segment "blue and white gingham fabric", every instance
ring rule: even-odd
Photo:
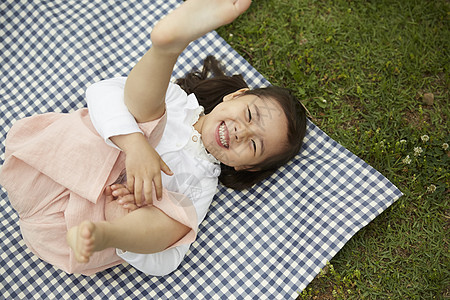
[[[240,192],[220,187],[206,218],[201,225],[198,237],[178,271],[164,277],[147,276],[127,265],[118,266],[92,276],[68,275],[37,258],[26,248],[20,234],[17,215],[10,205],[4,188],[0,194],[0,295],[6,299],[184,299],[253,298],[283,299],[295,298],[352,236],[400,197],[402,193],[382,175],[329,137],[313,124],[309,122],[306,142],[300,154],[270,178],[250,190]],[[180,0],[156,0],[134,1],[112,0],[45,1],[33,0],[7,0],[0,3],[0,164],[4,159],[4,138],[14,121],[26,116],[53,111],[68,112],[85,106],[84,91],[89,84],[107,78],[126,75],[150,45],[149,34],[153,24],[179,4]],[[177,78],[201,64],[206,55],[214,55],[222,61],[230,74],[241,73],[252,87],[268,85],[266,80],[213,31],[191,45],[180,58],[172,76]]]

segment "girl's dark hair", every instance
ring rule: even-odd
[[[232,167],[221,164],[221,172],[219,179],[223,185],[235,189],[241,190],[249,187],[274,173],[278,168],[286,163],[290,160],[300,151],[306,131],[306,113],[305,109],[291,91],[283,88],[272,86],[264,88],[259,88],[247,91],[243,94],[252,94],[264,99],[275,99],[282,108],[287,120],[288,127],[287,146],[285,151],[280,155],[273,157],[254,167],[262,170],[260,171],[237,171]],[[202,71],[195,71],[186,75],[184,78],[178,79],[176,83],[182,87],[187,94],[194,93],[200,105],[204,107],[206,114],[212,111],[216,105],[222,102],[223,97],[240,89],[249,88],[241,75],[227,76],[221,68],[218,61],[212,56],[209,56],[205,59]]]

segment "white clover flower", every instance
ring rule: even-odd
[[[422,141],[425,142],[429,141],[429,136],[427,135],[422,135],[421,138]]]
[[[427,188],[427,192],[428,192],[432,193],[436,191],[436,186],[433,184],[432,184],[428,187]]]
[[[400,140],[401,145],[402,144],[406,144],[404,143],[408,142],[404,139]]]
[[[404,164],[410,164],[411,162],[410,156],[408,155],[402,160]]]
[[[424,150],[420,147],[414,147],[414,156],[420,156],[420,155],[423,151]]]
[[[443,149],[446,150],[450,147],[449,146],[447,143],[443,143],[442,146]]]

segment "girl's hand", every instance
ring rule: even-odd
[[[104,194],[106,198],[106,204],[113,202],[123,207],[124,208],[132,211],[138,208],[138,207],[135,203],[134,196],[128,189],[125,185],[121,184],[115,184],[111,186],[107,186],[104,191]],[[107,213],[107,210],[104,212]]]
[[[160,200],[162,196],[162,191],[161,170],[168,175],[172,175],[172,172],[159,155],[147,142],[146,145],[137,145],[130,150],[126,152],[127,185],[132,193],[134,193],[136,205],[140,206],[142,203],[147,204],[152,204],[154,199],[152,193],[153,187],[155,190],[157,199]]]
[[[123,208],[128,209],[132,211],[138,208],[140,208],[136,205],[134,195],[128,189],[125,185],[119,184],[115,184],[108,188],[110,188],[112,195],[116,199],[118,204],[122,206]]]
[[[133,133],[131,134],[111,137],[111,140],[125,152],[126,158],[127,185],[130,193],[134,194],[135,203],[138,207],[144,204],[153,204],[152,190],[155,188],[156,196],[158,200],[162,198],[162,192],[161,171],[168,175],[174,175],[170,169],[161,158],[157,152],[150,145],[145,137],[140,133]]]

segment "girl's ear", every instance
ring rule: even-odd
[[[248,165],[245,165],[241,166],[237,166],[233,168],[237,171],[251,171],[249,172],[261,171],[261,169],[260,168]]]
[[[249,90],[249,88],[244,88],[240,89],[223,97],[223,102],[228,101],[240,96],[241,95],[245,92]]]

